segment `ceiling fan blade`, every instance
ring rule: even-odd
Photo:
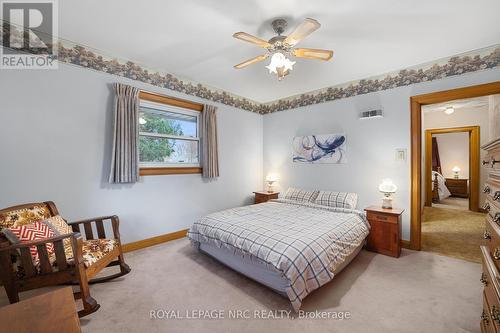
[[[234,66],[235,69],[240,69],[252,64],[262,61],[268,58],[269,55],[267,54],[263,54],[245,61],[241,63]]]
[[[271,46],[272,45],[268,42],[264,40],[244,32],[238,32],[233,34],[233,37],[237,39],[257,45],[263,48],[267,48]]]
[[[329,50],[316,49],[302,48],[298,48],[293,51],[295,56],[297,57],[304,58],[322,60],[327,61],[331,59],[333,55],[333,51]]]
[[[289,36],[283,42],[291,46],[294,46],[321,26],[319,22],[315,20],[310,18],[306,18]]]

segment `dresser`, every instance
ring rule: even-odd
[[[446,178],[445,184],[451,193],[451,195],[455,197],[468,198],[469,196],[468,183],[468,179],[467,179]]]
[[[486,183],[483,188],[483,191],[486,195],[486,200],[482,207],[487,211],[485,228],[483,236],[485,241],[485,245],[481,246],[482,260],[482,271],[480,280],[483,285],[483,307],[480,325],[482,332],[500,332],[500,276],[499,272],[500,266],[500,138],[499,138],[481,147],[488,153],[482,161],[483,168],[487,169],[488,177]]]

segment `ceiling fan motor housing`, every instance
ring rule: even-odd
[[[274,31],[279,35],[281,35],[285,30],[287,26],[287,21],[284,19],[280,19],[273,20],[271,24],[273,28]]]
[[[287,25],[287,21],[280,18],[280,19],[273,20],[271,24],[274,30],[278,35],[271,38],[267,41],[272,45],[266,49],[272,53],[277,52],[283,52],[289,54],[291,54],[292,47],[283,42],[288,37],[281,34],[285,31]]]

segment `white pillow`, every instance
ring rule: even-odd
[[[300,189],[292,188],[288,188],[284,196],[284,199],[297,201],[302,202],[313,202],[316,198],[319,192],[320,191],[311,191]]]
[[[337,192],[329,191],[320,191],[316,198],[314,202],[315,204],[332,207],[344,208],[351,209],[355,209],[357,204],[357,198],[358,198],[356,193]]]

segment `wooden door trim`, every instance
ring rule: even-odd
[[[443,128],[433,129],[427,129],[425,133],[425,190],[426,194],[425,199],[425,206],[432,206],[432,177],[429,177],[432,169],[432,136],[435,134],[462,133],[468,133],[469,161],[469,209],[472,211],[479,212],[479,188],[480,170],[479,166],[480,160],[480,126],[468,126],[466,127]]]
[[[421,163],[422,153],[422,119],[421,112],[422,105],[440,103],[458,99],[478,97],[496,94],[500,94],[500,81],[490,83],[467,87],[432,93],[414,96],[410,97],[410,117],[411,125],[410,129],[411,133],[410,137],[411,141],[411,196],[410,219],[410,248],[416,250],[421,250],[421,191],[422,161]]]

